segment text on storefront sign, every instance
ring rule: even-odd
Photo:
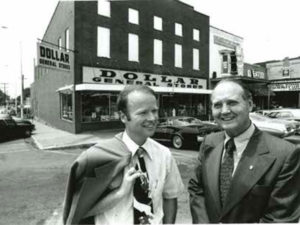
[[[66,52],[58,49],[46,46],[40,43],[38,43],[38,64],[42,66],[59,69],[70,70],[70,62],[69,53]]]
[[[163,75],[159,75],[146,73],[135,72],[127,71],[115,70],[99,68],[83,67],[83,82],[86,83],[116,84],[121,84],[125,85],[132,84],[142,84],[150,86],[174,87],[202,89],[206,88],[206,80],[202,79],[183,77]]]

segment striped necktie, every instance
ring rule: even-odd
[[[236,149],[233,138],[232,138],[226,143],[225,148],[225,153],[223,162],[221,163],[220,170],[220,192],[221,202],[222,206],[224,206],[228,192],[229,189],[231,184],[233,170],[234,168],[234,160],[233,153]]]

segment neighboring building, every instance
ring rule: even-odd
[[[176,115],[182,114],[204,118],[208,118],[208,106],[210,89],[208,91],[209,65],[209,17],[195,11],[193,7],[176,0],[114,1],[99,0],[97,1],[60,1],[57,6],[41,43],[38,43],[38,64],[35,70],[35,79],[32,88],[32,100],[35,116],[58,128],[75,133],[87,130],[112,128],[121,126],[116,106],[116,102],[119,91],[123,89],[126,84],[145,84],[151,86],[157,94],[160,107],[160,116],[172,115],[175,110]]]
[[[243,76],[243,38],[228,32],[212,26],[210,26],[210,78],[219,78],[226,77],[234,75]]]
[[[265,68],[261,66],[244,63],[243,44],[243,38],[234,34],[228,32],[212,26],[210,26],[210,74],[211,82],[210,87],[213,88],[217,82],[225,78],[230,77],[236,79],[241,80],[247,84],[253,91],[253,98],[256,108],[264,108],[268,105],[268,101],[270,93],[267,86],[268,80],[267,82],[266,72]]]
[[[272,61],[259,63],[265,65],[270,83],[269,88],[276,94],[272,98],[272,107],[278,107],[278,106],[300,108],[300,57],[292,58],[290,59],[287,57],[280,61]]]

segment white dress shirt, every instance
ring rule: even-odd
[[[177,165],[168,148],[162,145],[150,138],[149,137],[142,146],[145,150],[144,157],[146,167],[149,178],[149,185],[150,193],[153,203],[154,217],[153,224],[157,224],[162,223],[163,213],[163,199],[170,199],[179,197],[179,194],[183,191],[184,187]],[[133,192],[130,195],[126,196],[113,208],[95,217],[95,225],[106,224],[133,224]],[[125,130],[122,139],[123,141],[131,152],[133,157],[129,167],[134,167],[138,161],[136,152],[139,147],[128,135]]]
[[[236,149],[236,151],[234,151],[234,165],[233,176],[244,151],[247,145],[255,130],[255,127],[252,122],[248,129],[238,136],[234,137],[234,141]],[[225,134],[224,148],[225,150],[225,144],[228,142],[231,137],[226,134],[226,131]],[[226,151],[223,151],[222,160],[224,159],[224,152]]]

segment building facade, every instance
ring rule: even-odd
[[[276,107],[280,106],[283,107],[287,107],[300,108],[300,57],[290,58],[287,57],[282,60],[270,62],[266,62],[265,64],[270,82],[269,87],[276,94],[272,98],[272,107]]]
[[[58,128],[75,133],[87,130],[104,129],[121,126],[116,106],[118,93],[128,84],[145,84],[153,88],[157,95],[160,108],[160,116],[181,115],[188,115],[206,119],[208,115],[208,103],[210,90],[208,90],[209,66],[209,17],[195,11],[193,7],[176,0],[117,1],[97,0],[99,1],[59,1],[42,41],[38,45],[38,63],[35,69],[35,79],[32,88],[32,102],[35,116]]]
[[[253,100],[256,108],[264,108],[268,106],[270,91],[269,93],[267,83],[268,85],[266,70],[264,66],[251,64],[244,62],[243,43],[244,39],[241,37],[213,26],[210,26],[210,86],[212,88],[221,80],[227,78],[231,78],[241,80],[249,86],[253,93]]]
[[[210,78],[220,78],[235,75],[243,76],[243,38],[228,32],[220,29],[210,25]]]

